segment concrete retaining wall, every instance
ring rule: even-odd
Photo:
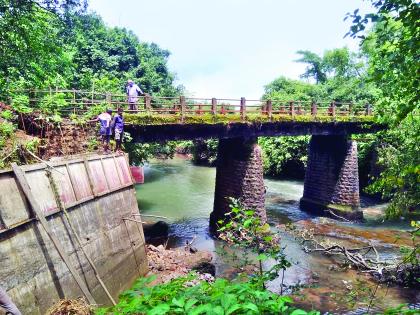
[[[126,156],[93,156],[64,161],[64,160],[52,162],[55,168],[51,172],[59,194],[53,193],[45,164],[26,166],[22,168],[33,195],[47,218],[49,227],[57,238],[69,257],[73,266],[84,281],[98,304],[110,305],[110,302],[94,274],[92,269],[83,253],[79,248],[67,220],[57,205],[56,197],[58,196],[67,209],[72,223],[81,239],[85,250],[94,262],[99,273],[112,295],[116,298],[121,291],[129,287],[135,279],[148,271],[142,225],[132,220],[139,211]],[[37,221],[12,171],[0,172],[0,283],[24,314],[44,314],[47,308],[60,298],[72,298],[84,295],[53,245],[41,224]]]

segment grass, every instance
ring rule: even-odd
[[[270,121],[269,116],[258,114],[247,114],[242,121],[240,114],[219,114],[213,115],[208,113],[200,115],[185,115],[183,118],[179,113],[175,114],[154,114],[140,113],[138,114],[126,114],[124,115],[126,123],[138,125],[153,125],[176,124],[212,124],[221,123],[225,124],[236,123],[265,123]],[[293,117],[291,115],[272,115],[271,122],[295,122],[301,123],[326,122],[374,122],[374,116],[337,116],[335,117],[324,115],[313,116],[309,115],[297,115]]]

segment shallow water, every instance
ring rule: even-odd
[[[170,225],[168,245],[172,247],[184,246],[186,240],[190,240],[195,237],[194,245],[199,249],[213,251],[217,275],[232,276],[232,263],[220,252],[225,252],[223,244],[210,236],[208,228],[208,219],[213,206],[215,168],[196,166],[184,158],[177,157],[171,160],[156,160],[145,167],[145,184],[136,186],[139,207],[142,214],[164,216]],[[307,308],[312,306],[325,311],[341,312],[363,306],[364,301],[353,304],[346,295],[354,295],[354,291],[362,291],[375,285],[365,276],[352,271],[339,272],[330,270],[334,263],[332,259],[321,255],[305,253],[296,239],[286,232],[280,231],[282,245],[288,258],[294,264],[285,273],[284,284],[288,286],[305,285],[310,287],[303,290],[309,297],[300,303]],[[316,225],[326,221],[299,210],[298,202],[303,193],[303,181],[279,180],[267,178],[265,184],[267,189],[266,202],[267,214],[270,225],[274,226],[287,223],[306,222]],[[366,222],[356,224],[344,223],[329,219],[329,223],[337,227],[337,234],[347,232],[346,228],[351,228],[353,234],[348,239],[352,241],[359,239],[364,241],[374,233],[384,237],[372,240],[378,247],[382,258],[390,259],[394,257],[397,250],[396,246],[386,244],[383,239],[387,240],[387,231],[406,229],[409,224],[400,222],[381,224],[376,215],[383,210],[383,205],[375,205],[372,200],[364,199],[361,204],[365,209]],[[378,291],[378,308],[405,302],[420,303],[419,293],[408,289],[380,287]],[[280,291],[281,280],[278,279],[269,284],[269,288],[274,291]],[[156,221],[157,219],[144,216],[143,221]],[[335,296],[333,292],[343,292],[342,296]],[[366,301],[366,297],[356,295],[358,299]]]

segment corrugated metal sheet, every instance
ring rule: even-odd
[[[94,195],[100,195],[109,192],[115,191],[132,184],[132,178],[129,170],[129,166],[125,156],[119,156],[109,155],[107,156],[98,156],[90,157],[86,160],[79,158],[76,160],[66,160],[50,162],[55,167],[51,172],[57,186],[59,196],[64,205],[68,207],[74,206],[89,199],[94,198]],[[0,226],[0,230],[26,222],[30,217],[30,211],[26,204],[26,200],[20,191],[16,183],[13,172],[2,172],[0,176]],[[46,215],[56,212],[58,208],[53,191],[50,185],[45,164],[37,164],[22,167],[28,182],[29,186],[33,193],[34,197]]]

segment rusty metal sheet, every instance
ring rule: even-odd
[[[47,214],[56,211],[58,208],[55,198],[54,194],[50,186],[49,180],[46,174],[46,170],[44,169],[37,170],[25,172],[25,176],[27,179],[30,188],[33,194],[35,199],[40,206],[43,212]]]
[[[91,189],[87,172],[85,166],[83,162],[69,164],[68,168],[71,181],[75,194],[77,200],[82,200],[87,198],[93,196],[93,193]]]
[[[120,176],[117,171],[113,156],[109,158],[105,158],[102,160],[104,168],[107,181],[109,185],[109,188],[112,190],[116,189],[122,186],[119,176]]]
[[[116,164],[119,169],[120,175],[121,175],[121,179],[123,184],[128,184],[132,183],[132,179],[130,175],[130,172],[128,164],[126,159],[125,156],[118,156],[114,159],[116,160]]]
[[[14,177],[12,173],[6,172],[0,174],[0,226],[0,230],[6,228],[24,221],[29,218],[29,212],[23,195],[21,194]]]
[[[52,171],[52,173],[53,177],[58,189],[58,193],[62,202],[65,206],[67,206],[76,202],[76,196],[74,190],[73,190],[71,182],[66,166],[58,166],[54,168],[58,171]]]
[[[88,165],[91,177],[91,180],[95,194],[99,194],[108,191],[108,187],[101,161],[100,159],[96,160],[90,160],[88,161]]]

